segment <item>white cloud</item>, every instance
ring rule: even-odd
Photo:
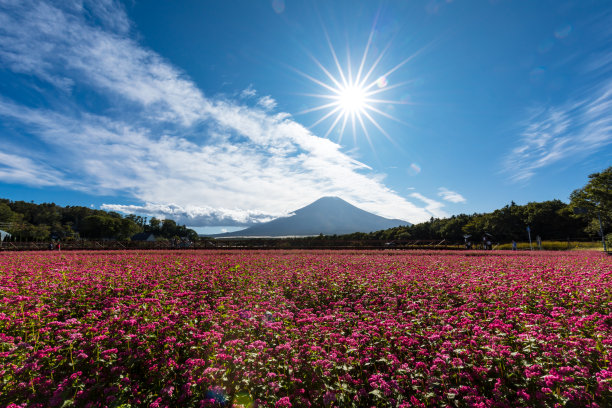
[[[252,84],[247,88],[245,89],[240,93],[241,98],[246,99],[254,97],[257,93]]]
[[[277,103],[272,97],[268,96],[264,96],[258,100],[257,104],[265,109],[269,111],[274,109],[277,105]]]
[[[130,24],[122,8],[109,0],[96,7],[87,3],[61,7],[37,1],[25,1],[0,7],[0,61],[13,72],[32,75],[63,91],[69,100],[73,85],[95,91],[100,98],[112,101],[113,109],[88,113],[75,99],[61,109],[28,107],[15,100],[0,97],[0,115],[5,126],[13,124],[57,154],[42,158],[32,151],[19,156],[5,154],[9,165],[0,168],[4,180],[35,185],[59,185],[96,193],[128,195],[144,203],[139,206],[124,206],[108,203],[103,208],[129,212],[139,212],[171,217],[189,225],[233,225],[261,222],[304,206],[322,196],[336,195],[366,210],[383,216],[417,222],[446,215],[441,209],[443,204],[414,193],[410,195],[427,204],[420,208],[384,185],[380,174],[343,152],[338,144],[316,136],[285,113],[271,114],[276,102],[269,96],[258,99],[261,108],[245,106],[234,101],[205,97],[196,84],[154,52],[146,49],[128,37]],[[255,90],[250,87],[242,93],[245,98],[255,96]],[[29,169],[18,173],[19,166]],[[92,20],[103,22],[94,26]]]
[[[449,190],[448,189],[444,187],[440,187],[438,190],[438,196],[442,197],[443,200],[448,201],[454,203],[466,203],[466,199],[460,194],[456,192]]]
[[[419,208],[380,183],[367,166],[342,153],[339,146],[329,140],[316,137],[300,125],[286,118],[266,115],[261,111],[221,102],[215,104],[218,110],[212,113],[220,128],[240,134],[248,140],[240,144],[230,143],[230,136],[213,144],[198,145],[183,138],[166,136],[156,139],[147,130],[137,129],[94,115],[86,115],[80,120],[52,112],[27,108],[0,100],[0,116],[15,120],[38,135],[41,140],[62,150],[72,159],[58,158],[67,174],[78,174],[84,187],[91,191],[108,194],[119,191],[127,192],[148,204],[138,207],[122,207],[109,204],[104,208],[132,212],[156,213],[161,216],[191,218],[189,225],[230,225],[258,222],[287,213],[326,195],[338,195],[366,210],[386,216],[415,222],[440,213],[429,213],[431,207]],[[61,185],[67,177],[59,177],[56,184]]]
[[[143,113],[150,119],[179,121],[186,126],[202,118],[207,102],[198,88],[180,72],[168,64],[157,54],[141,47],[133,40],[125,36],[127,17],[122,9],[110,0],[88,9],[76,3],[59,3],[62,5],[51,5],[43,1],[25,0],[17,5],[9,4],[6,11],[0,11],[0,59],[14,71],[34,75],[57,86],[67,90],[77,81],[93,87],[102,92],[109,92],[146,109]],[[97,19],[108,23],[101,26],[94,26],[86,17],[101,11]]]
[[[171,204],[161,204],[147,203],[144,205],[129,205],[103,204],[100,208],[110,211],[116,211],[124,213],[147,214],[161,218],[170,218],[181,224],[196,225],[217,226],[243,225],[261,222],[266,222],[275,218],[289,215],[284,213],[272,214],[266,214],[261,212],[239,209],[217,208],[213,208],[205,206],[190,206],[184,207]]]
[[[445,218],[449,216],[442,208],[444,207],[444,204],[440,202],[426,197],[419,193],[415,192],[410,194],[410,196],[418,199],[426,204],[426,210],[431,213],[434,217],[441,218]]]
[[[61,173],[54,169],[43,164],[39,164],[29,158],[4,152],[0,150],[0,178],[3,182],[19,184],[24,184],[39,187],[62,184],[64,184]]]
[[[118,0],[84,0],[82,6],[91,10],[91,14],[96,16],[101,21],[103,25],[111,30],[119,33],[126,34],[129,32],[131,25],[122,5]],[[73,4],[78,7],[80,2],[76,1]]]
[[[542,168],[565,161],[570,162],[576,162],[593,153],[612,142],[612,116],[608,113],[612,111],[612,81],[607,83],[595,93],[585,96],[576,102],[557,107],[542,108],[532,113],[531,117],[523,124],[524,129],[521,135],[519,143],[506,158],[504,168],[513,181],[527,181],[537,173]]]

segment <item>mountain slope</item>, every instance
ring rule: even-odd
[[[215,235],[215,237],[249,237],[264,236],[269,237],[292,236],[347,234],[355,232],[369,232],[381,230],[403,225],[411,225],[407,222],[402,220],[384,218],[360,209],[337,197],[324,197],[307,206],[295,211],[293,215],[273,220],[269,222],[256,225],[241,231]]]

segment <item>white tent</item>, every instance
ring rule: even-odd
[[[4,241],[5,238],[10,238],[11,236],[11,234],[5,231],[1,230],[0,231],[0,242]]]

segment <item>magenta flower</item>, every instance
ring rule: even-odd
[[[290,401],[289,397],[282,397],[276,402],[275,407],[278,408],[288,408],[292,407],[292,403]]]
[[[123,403],[135,406],[258,406],[264,408],[279,406],[467,406],[472,407],[605,406],[612,396],[612,347],[610,295],[612,288],[612,258],[595,253],[522,253],[469,256],[452,252],[283,251],[276,252],[67,252],[62,254],[0,252],[0,379],[0,406],[43,408],[72,400],[75,406],[97,407]]]

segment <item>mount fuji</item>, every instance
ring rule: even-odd
[[[337,197],[323,197],[308,205],[293,212],[291,216],[279,218],[271,221],[255,225],[240,231],[213,235],[213,237],[276,237],[293,236],[332,235],[350,234],[356,232],[371,232],[404,225],[410,225],[410,223],[404,220],[384,218],[360,209]]]

